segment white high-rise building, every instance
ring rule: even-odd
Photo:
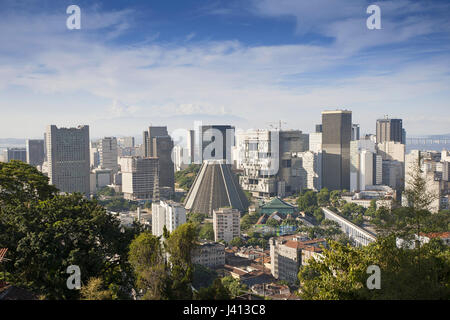
[[[47,127],[46,138],[47,152],[48,175],[50,179],[50,183],[57,187],[60,191],[69,193],[78,192],[88,195],[90,192],[90,174],[89,139],[89,126],[80,126],[77,128],[57,128],[54,124]]]
[[[216,242],[223,240],[228,243],[233,239],[240,236],[240,218],[241,218],[239,210],[230,208],[222,208],[213,211],[213,226],[215,238]]]
[[[321,151],[322,149],[322,133],[320,132],[316,132],[314,133],[310,133],[309,136],[309,150],[314,152],[317,153]]]
[[[100,168],[105,169],[110,169],[114,172],[118,172],[118,156],[117,139],[114,137],[106,137],[99,140],[98,145],[99,160],[99,164]]]
[[[302,182],[300,174],[300,160],[294,155],[298,152],[304,152],[309,150],[309,136],[298,130],[285,130],[281,131],[275,130],[250,130],[237,133],[237,153],[238,159],[236,163],[237,168],[245,171],[240,178],[240,183],[243,189],[252,192],[253,196],[258,197],[269,197],[278,196],[282,197],[300,191],[302,187]]]
[[[377,176],[379,177],[381,172],[377,173],[377,162],[375,142],[365,139],[363,140],[351,141],[350,146],[350,192],[365,190],[366,186],[375,184],[377,181]],[[378,172],[382,170],[382,168],[378,168]]]
[[[156,193],[159,195],[159,186],[158,182],[159,172],[159,158],[143,158],[134,156],[132,157],[122,157],[119,159],[122,175],[122,190],[125,199],[134,200],[154,200]]]
[[[355,190],[365,190],[366,186],[370,186],[374,184],[373,178],[374,174],[374,153],[367,150],[363,150],[360,152],[360,156],[359,179],[359,188]]]
[[[301,189],[308,189],[318,191],[322,188],[322,152],[305,151],[305,152],[297,153],[297,157],[301,159],[300,168],[303,184]]]
[[[186,209],[178,203],[171,201],[161,201],[158,203],[152,203],[152,235],[159,236],[163,235],[164,225],[169,232],[173,232],[177,227],[185,223],[186,223]]]

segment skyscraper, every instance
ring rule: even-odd
[[[402,119],[390,119],[386,117],[385,119],[377,119],[376,131],[377,143],[381,143],[389,141],[393,141],[403,143],[404,140],[403,137],[404,134],[402,126]]]
[[[117,139],[114,137],[106,137],[99,140],[97,147],[99,154],[99,164],[102,169],[110,169],[114,172],[118,172],[118,156]]]
[[[350,190],[350,145],[352,129],[352,112],[345,110],[337,110],[335,111],[326,111],[322,112],[322,117],[323,133],[322,137],[323,159],[323,174],[322,185],[330,190]]]
[[[144,132],[143,136],[144,154],[145,157],[159,157],[159,188],[170,188],[173,193],[174,190],[174,175],[175,167],[172,158],[172,150],[174,146],[173,140],[169,135],[166,126],[156,127],[151,125],[148,130]]]
[[[158,183],[159,169],[159,158],[149,158],[151,157],[144,158],[134,156],[130,157],[122,157],[119,159],[122,175],[122,190],[125,199],[134,200],[153,200],[159,193]]]
[[[27,163],[33,166],[39,166],[43,164],[45,155],[44,140],[40,139],[42,140],[26,140],[26,158]]]
[[[90,191],[90,170],[89,147],[89,126],[79,126],[76,128],[58,128],[54,125],[49,125],[46,132],[47,152],[47,159],[50,183],[57,187],[60,191],[69,193],[78,192],[88,195]]]

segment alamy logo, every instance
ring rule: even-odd
[[[366,284],[368,289],[370,290],[377,289],[381,289],[381,272],[379,266],[375,265],[370,265],[367,269],[366,274],[371,274],[368,278]]]
[[[67,287],[70,291],[74,289],[79,290],[81,287],[81,274],[80,267],[76,265],[71,265],[67,267],[66,273],[71,274],[68,278],[66,282]]]
[[[377,29],[381,29],[381,10],[379,6],[377,5],[371,5],[366,9],[367,14],[372,14],[368,18],[366,22],[367,28],[370,30]]]
[[[77,29],[77,30],[81,29],[81,10],[79,6],[75,5],[71,5],[67,8],[66,13],[71,15],[67,18],[66,25],[69,30],[72,30]]]

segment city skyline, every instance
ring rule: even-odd
[[[167,125],[170,131],[179,128],[192,128],[195,120],[208,124],[230,124],[243,129],[268,127],[268,121],[286,120],[285,128],[313,132],[322,110],[349,109],[353,111],[353,122],[360,124],[362,133],[375,133],[374,120],[386,116],[403,119],[408,135],[448,134],[449,66],[449,52],[450,25],[446,17],[450,11],[450,4],[443,1],[431,1],[424,4],[406,0],[377,2],[381,9],[382,29],[369,31],[366,26],[368,1],[356,0],[341,2],[322,0],[315,7],[296,1],[271,1],[185,2],[176,6],[155,1],[136,1],[132,4],[121,1],[79,1],[75,3],[81,7],[81,30],[67,30],[66,25],[68,1],[2,1],[2,10],[6,13],[0,22],[0,87],[2,119],[0,138],[39,138],[46,125],[53,123],[66,127],[86,124],[92,128],[91,137],[140,135],[139,127]]]

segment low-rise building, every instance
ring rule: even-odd
[[[219,268],[225,266],[225,245],[215,242],[200,242],[194,250],[192,254],[192,263],[201,265],[210,268]]]
[[[297,277],[299,270],[302,265],[306,265],[308,260],[312,257],[320,255],[321,247],[326,245],[325,239],[304,240],[304,237],[297,235],[290,235],[271,239],[270,239],[271,271],[272,275],[277,279],[281,280],[285,280],[291,283],[295,283],[297,281]]]

